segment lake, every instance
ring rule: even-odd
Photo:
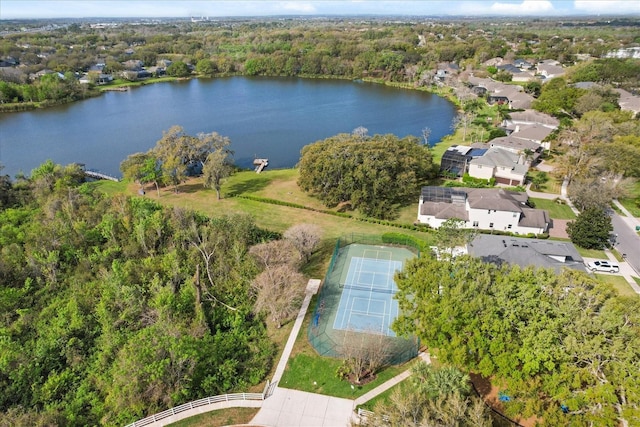
[[[121,92],[108,92],[98,97],[66,105],[26,112],[0,114],[0,163],[6,168],[0,173],[14,176],[21,171],[29,175],[32,169],[49,159],[61,164],[84,163],[87,168],[120,177],[119,164],[131,153],[149,151],[162,136],[163,132],[175,125],[182,126],[187,134],[216,132],[230,138],[235,162],[240,167],[250,167],[254,158],[269,158],[269,168],[288,168],[297,164],[302,146],[341,133],[350,133],[359,126],[367,128],[369,134],[393,134],[401,137],[412,135],[421,137],[422,128],[431,127],[430,142],[438,141],[449,133],[456,108],[447,100],[425,92],[399,89],[371,83],[321,79],[228,77],[153,84]]]

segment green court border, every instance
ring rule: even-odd
[[[406,245],[384,243],[376,236],[348,235],[337,240],[333,255],[319,294],[316,305],[308,331],[308,338],[312,346],[321,356],[340,358],[342,353],[341,349],[344,342],[355,338],[372,341],[381,339],[379,335],[352,331],[337,330],[333,327],[342,291],[341,282],[345,280],[349,262],[352,256],[362,256],[364,250],[371,249],[391,251],[395,260],[405,261],[419,255],[417,248]],[[389,364],[401,364],[417,356],[419,348],[419,340],[415,337],[386,337],[382,338],[388,341],[390,352],[388,359]]]

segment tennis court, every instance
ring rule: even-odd
[[[398,289],[394,281],[395,273],[403,268],[405,261],[416,256],[409,248],[400,245],[390,246],[346,242],[338,240],[337,244],[320,292],[308,333],[310,342],[319,354],[340,358],[340,348],[349,335],[355,333],[376,340],[375,336],[383,335],[393,342],[392,363],[402,363],[417,355],[419,341],[415,337],[407,338],[397,337],[391,329],[392,322],[399,316],[398,302],[393,298]]]
[[[392,253],[384,250],[375,250],[367,249],[361,257],[351,257],[344,284],[341,284],[342,292],[333,329],[351,330],[360,332],[381,333],[388,336],[396,336],[389,326],[398,315],[398,304],[392,295],[398,290],[393,279],[395,272],[401,270],[403,265],[402,261],[391,260]]]

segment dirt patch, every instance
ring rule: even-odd
[[[560,219],[553,219],[552,224],[549,229],[549,233],[550,237],[563,238],[569,238],[568,233],[567,235],[566,229],[567,223],[572,220]]]
[[[534,416],[525,419],[521,418],[510,418],[503,415],[504,409],[499,399],[499,392],[505,388],[499,384],[493,384],[489,378],[486,378],[479,374],[471,373],[470,374],[471,381],[475,389],[483,400],[496,412],[499,414],[523,427],[534,427],[537,423],[541,423],[540,419]]]

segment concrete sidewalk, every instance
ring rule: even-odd
[[[251,425],[255,426],[278,427],[348,427],[353,417],[353,400],[333,397],[296,390],[277,387],[271,396],[266,399],[257,415],[251,420]]]
[[[318,290],[321,280],[310,280],[307,286],[306,295],[276,369],[273,379],[273,386],[257,415],[251,420],[251,425],[270,427],[292,427],[296,426],[311,427],[349,427],[353,414],[353,400],[338,398],[279,387],[278,386],[305,317],[311,298]]]
[[[617,199],[613,199],[613,202],[618,209],[623,212],[625,216],[620,215],[623,221],[636,233],[636,227],[640,227],[640,219],[633,216]]]
[[[354,402],[354,408],[359,405],[363,404],[396,385],[411,375],[411,371],[409,369],[394,377],[382,384],[366,393],[358,398]],[[417,356],[430,365],[431,361],[429,353],[421,353]]]

